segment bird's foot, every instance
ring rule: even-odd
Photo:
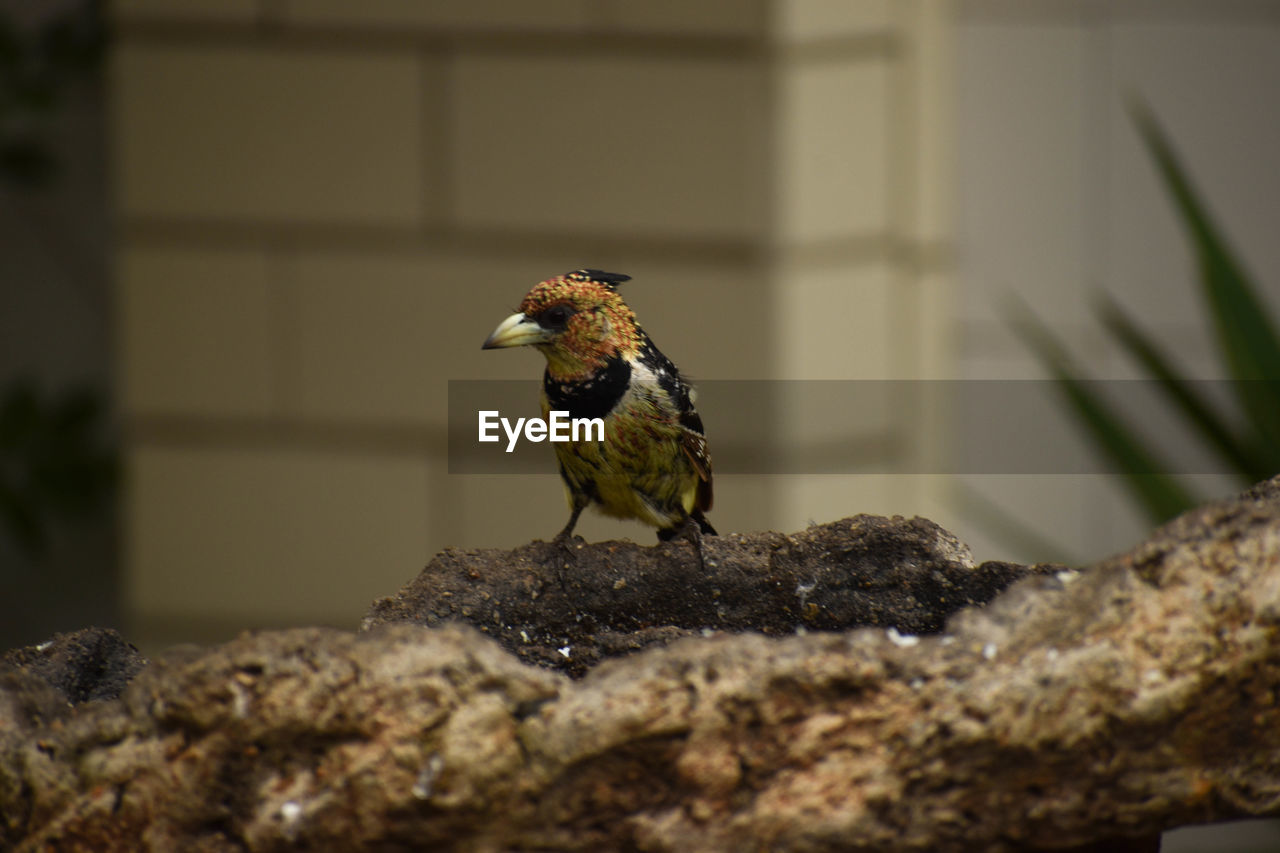
[[[553,549],[553,557],[557,579],[563,594],[568,595],[568,587],[564,571],[568,566],[566,560],[576,561],[578,543],[584,540],[565,531],[558,534],[548,543]]]
[[[562,531],[549,542],[563,551],[569,556],[577,558],[577,543],[584,540],[579,537],[567,532]]]
[[[565,551],[571,556],[576,557],[576,550],[574,543],[573,531],[585,505],[574,506],[566,524],[558,534],[553,538],[552,543]]]
[[[704,540],[700,524],[692,517],[688,517],[680,527],[671,530],[670,535],[664,537],[665,541],[669,541],[679,538],[689,541],[693,547],[697,556],[700,570],[706,572],[706,563],[704,549]]]

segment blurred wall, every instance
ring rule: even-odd
[[[1001,305],[1015,293],[1035,309],[1071,347],[1083,372],[1102,379],[1132,379],[1141,375],[1103,332],[1092,307],[1098,292],[1111,295],[1172,353],[1188,377],[1224,379],[1186,238],[1127,113],[1126,99],[1142,98],[1163,123],[1208,207],[1260,286],[1274,318],[1280,319],[1280,243],[1274,236],[1280,216],[1280,112],[1273,108],[1280,96],[1280,3],[1251,0],[1119,0],[1092,3],[1078,0],[961,0],[956,7],[959,294],[957,374],[966,379],[1022,380],[1043,375],[1001,315]],[[1045,548],[1014,547],[974,517],[972,494],[960,493],[952,504],[956,526],[981,557],[1095,559],[1138,542],[1150,527],[1114,478],[1058,473],[1050,475],[964,477],[976,493],[1029,524],[1043,539]],[[1061,417],[1028,424],[1013,443],[1068,448],[1083,443],[1072,421]],[[1205,475],[1190,480],[1205,495],[1239,490],[1228,477]],[[961,442],[980,433],[992,414],[958,413]],[[1039,386],[1047,414],[1063,411],[1047,386]],[[1158,421],[1173,419],[1171,412],[1147,410]]]
[[[556,533],[567,515],[549,452],[546,476],[450,476],[444,451],[447,379],[537,378],[543,363],[535,352],[480,352],[479,342],[537,280],[585,265],[632,274],[625,295],[659,345],[696,379],[900,379],[947,376],[951,290],[949,76],[952,29],[946,0],[469,0],[208,0],[117,0],[111,78],[111,153],[121,240],[117,265],[119,369],[128,440],[126,601],[141,643],[216,639],[248,625],[325,622],[353,626],[373,597],[394,591],[442,547],[506,546]],[[880,474],[797,477],[751,475],[718,475],[714,521],[722,532],[797,525],[861,512],[939,514],[938,480]],[[837,455],[843,465],[916,470],[941,446],[941,414],[908,390],[882,404],[819,421],[799,411],[778,424],[779,447]],[[639,525],[585,519],[582,535],[653,541]],[[716,412],[703,411],[716,453]]]

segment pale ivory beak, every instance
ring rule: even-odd
[[[482,349],[505,348],[542,343],[548,341],[548,333],[535,320],[522,313],[516,313],[505,319],[483,343]]]

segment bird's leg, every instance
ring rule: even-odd
[[[576,557],[572,544],[572,532],[586,504],[585,502],[580,503],[575,501],[570,517],[564,528],[553,538],[552,544],[565,552],[571,557]],[[556,560],[556,570],[562,593],[568,596],[568,590],[560,561]]]
[[[677,538],[684,538],[693,545],[699,562],[699,568],[705,573],[706,566],[701,526],[695,518],[688,516],[680,526],[666,529],[659,531],[659,538],[663,541],[671,541]]]
[[[553,539],[552,542],[568,549],[568,544],[572,537],[572,533],[581,514],[585,508],[585,502],[581,503],[575,502],[569,519],[565,526]]]

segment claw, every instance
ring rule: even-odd
[[[699,562],[699,568],[705,573],[706,565],[701,526],[695,518],[688,516],[680,527],[659,532],[660,539],[664,541],[671,541],[677,538],[683,538],[690,542],[694,548]]]
[[[563,529],[551,540],[551,544],[564,552],[568,557],[576,559],[576,551],[573,546],[574,537],[572,532],[581,513],[586,505],[573,507],[570,518]],[[562,591],[567,597],[568,589],[561,566],[557,560],[557,575]]]
[[[575,539],[579,538],[570,533],[563,531],[552,538],[550,543],[562,549],[569,556],[576,557],[576,549],[574,546]]]

